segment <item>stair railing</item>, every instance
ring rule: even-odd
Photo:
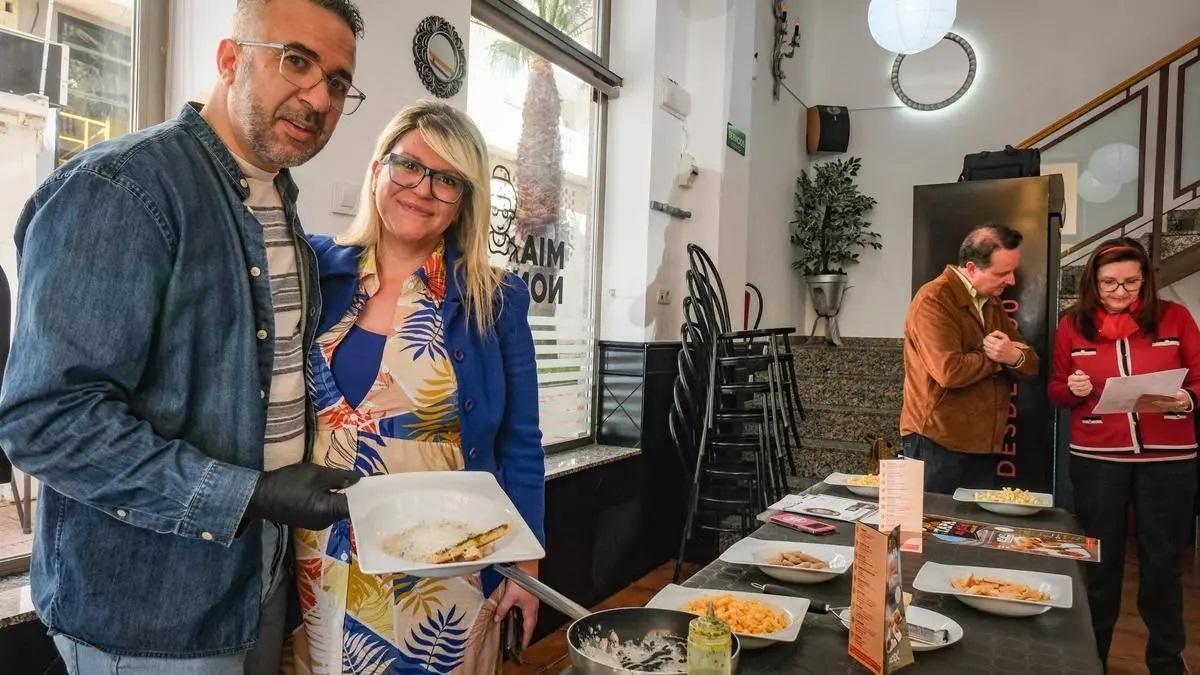
[[[1042,151],[1042,174],[1061,173],[1068,190],[1067,212],[1063,227],[1060,263],[1064,271],[1062,294],[1072,296],[1070,268],[1081,266],[1100,241],[1125,235],[1141,239],[1146,245],[1163,287],[1200,269],[1200,37],[1195,38],[1021,143],[1019,147],[1036,147]]]

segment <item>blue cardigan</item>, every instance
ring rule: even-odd
[[[492,333],[481,336],[463,306],[464,268],[458,264],[462,255],[446,240],[447,292],[441,308],[446,352],[450,354],[457,381],[462,444],[466,470],[492,472],[540,541],[544,542],[544,516],[545,466],[539,421],[535,350],[527,316],[530,300],[527,286],[517,275],[507,274],[501,289],[502,301]],[[317,255],[322,301],[318,335],[324,333],[346,314],[358,289],[361,248],[339,246],[328,236],[311,234],[308,238]],[[488,596],[499,582],[499,575],[489,568],[483,577],[484,593]]]

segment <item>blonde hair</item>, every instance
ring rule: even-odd
[[[382,162],[401,137],[410,131],[419,131],[428,145],[468,181],[470,187],[464,194],[457,217],[446,232],[447,243],[455,246],[461,255],[455,270],[450,270],[452,283],[457,281],[457,268],[464,268],[465,286],[463,290],[465,305],[480,334],[486,334],[492,327],[505,271],[493,267],[488,260],[487,238],[490,227],[490,177],[487,147],[478,128],[466,114],[449,105],[434,101],[422,100],[401,110],[389,123],[380,135],[364,180],[357,214],[348,229],[335,239],[342,246],[361,246],[368,255],[379,242],[383,220],[376,206],[372,189],[375,178],[373,163]]]

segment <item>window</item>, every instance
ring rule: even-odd
[[[113,29],[69,14],[60,14],[58,18],[58,41],[68,48],[68,103],[59,113],[59,128],[56,155],[60,164],[91,144],[127,133],[130,127],[133,95],[132,86],[132,63],[133,59],[131,26]]]
[[[138,59],[138,53],[160,54],[165,32],[165,3],[126,0],[24,0],[17,2],[0,2],[0,122],[9,122],[6,133],[0,133],[0,260],[14,304],[16,295],[16,260],[12,229],[27,198],[53,168],[89,146],[119,136],[136,127],[162,120],[162,58]],[[0,454],[0,575],[27,569],[33,536],[23,531],[37,518],[36,482],[12,469]],[[49,108],[25,96],[40,91],[49,99]],[[6,355],[8,335],[2,335],[4,351]],[[43,59],[47,66],[43,86],[42,69]]]
[[[536,348],[541,422],[545,445],[552,448],[592,438],[596,331],[600,174],[604,87],[620,81],[609,73],[607,83],[588,76],[601,62],[595,51],[603,12],[595,0],[505,0],[476,0],[471,30],[467,110],[487,139],[492,166],[492,207],[491,249],[493,262],[518,274],[529,284],[531,299],[530,320]]]

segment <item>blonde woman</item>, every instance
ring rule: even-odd
[[[341,237],[311,237],[318,259],[323,305],[316,342],[310,353],[311,389],[317,418],[312,462],[368,475],[429,470],[492,471],[538,537],[543,538],[544,458],[539,427],[533,340],[527,318],[529,292],[521,279],[489,266],[486,241],[490,212],[487,148],[476,126],[464,113],[442,103],[422,102],[402,110],[381,133],[368,170],[356,220]],[[298,530],[295,536],[296,580],[304,623],[294,641],[295,668],[301,672],[478,674],[496,672],[500,654],[499,621],[510,608],[520,608],[524,625],[523,643],[527,645],[537,618],[538,600],[515,585],[503,584],[494,571],[452,579],[421,579],[404,575],[371,576],[359,570],[351,524],[347,519],[321,531]],[[536,563],[524,569],[536,575]]]

